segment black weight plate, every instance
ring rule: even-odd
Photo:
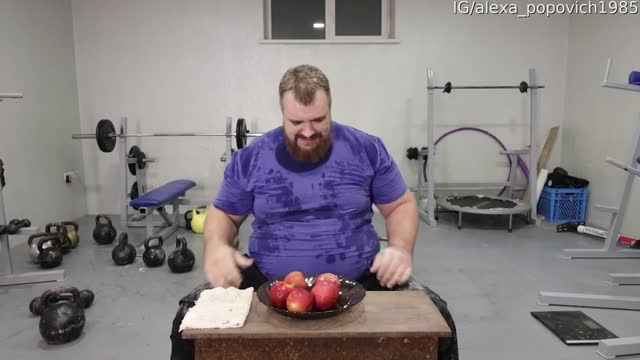
[[[246,145],[246,136],[247,132],[245,120],[243,118],[239,118],[237,121],[236,126],[236,135],[235,133],[237,149],[243,149]]]
[[[130,149],[128,153],[128,158],[138,159],[138,157],[141,152],[140,148],[139,147],[134,145]],[[135,176],[136,174],[136,164],[134,163],[128,163],[128,168],[131,174]]]
[[[116,134],[116,130],[113,124],[109,119],[103,119],[98,122],[96,129],[96,139],[100,150],[104,152],[112,152],[116,145],[116,138],[114,135]]]
[[[137,182],[134,182],[131,188],[130,193],[130,199],[133,200],[139,197],[139,194]],[[136,207],[132,207],[136,210],[140,209],[137,207]]]

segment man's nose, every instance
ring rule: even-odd
[[[300,133],[303,136],[307,138],[309,138],[315,134],[315,131],[311,123],[309,122],[310,123],[305,123],[304,122],[303,127]]]

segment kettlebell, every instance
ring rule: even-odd
[[[65,226],[59,222],[55,223],[51,223],[47,224],[45,228],[45,232],[48,233],[60,234],[60,239],[61,243],[60,246],[64,255],[70,252],[72,247],[72,244],[70,240]]]
[[[186,229],[191,230],[193,230],[191,226],[191,223],[193,218],[194,210],[188,210],[184,215]],[[207,206],[198,206],[197,209],[201,209],[206,210]]]
[[[112,253],[112,258],[115,264],[121,266],[128,265],[134,262],[135,258],[137,255],[136,248],[132,245],[128,243],[128,235],[126,232],[122,232],[119,237],[118,244],[113,248]]]
[[[38,256],[37,261],[40,267],[45,269],[54,268],[58,266],[62,263],[63,257],[63,252],[60,246],[60,234],[52,234],[50,233],[46,236],[41,238],[38,242],[38,249],[39,253]],[[48,242],[50,242],[50,246],[45,248],[44,245]]]
[[[42,313],[39,324],[40,334],[48,344],[65,344],[78,338],[81,334],[85,324],[85,316],[80,297],[80,292],[74,288],[62,288],[58,290],[55,289],[47,291],[42,295]],[[61,295],[70,293],[73,297],[61,297]],[[56,298],[60,301],[52,301]]]
[[[80,239],[79,238],[79,232],[78,234],[79,227],[78,223],[71,221],[65,221],[61,223],[65,226],[65,227],[67,231],[67,235],[71,243],[71,249],[76,248],[79,244]]]
[[[17,234],[20,229],[24,227],[28,227],[32,225],[31,224],[30,220],[26,219],[20,220],[15,219],[11,220],[6,230],[8,234],[13,235]]]
[[[177,273],[182,273],[191,271],[193,269],[195,262],[195,256],[192,250],[188,249],[187,245],[187,241],[182,235],[178,235],[176,239],[176,249],[169,255],[168,260],[168,265],[172,272]]]
[[[38,264],[38,258],[40,251],[38,248],[38,242],[35,240],[44,237],[48,237],[52,234],[42,232],[44,233],[37,233],[32,235],[28,238],[29,256],[31,260],[34,264]],[[43,248],[47,248],[51,246],[50,242],[43,243]]]
[[[93,237],[95,241],[99,244],[103,245],[110,244],[115,240],[117,234],[116,230],[113,226],[111,221],[109,217],[105,215],[96,215],[96,224],[93,233]],[[100,222],[102,218],[106,223]]]
[[[92,304],[94,300],[95,296],[93,292],[89,289],[85,289],[80,291],[80,303],[84,309],[89,308]],[[29,309],[32,314],[38,316],[42,314],[43,307],[42,306],[42,297],[44,293],[40,296],[34,297],[31,301],[29,305]],[[56,296],[52,296],[49,301],[52,302],[57,302],[63,300],[68,300],[73,298],[73,293],[56,293]],[[73,290],[78,288],[72,287]]]
[[[155,267],[160,266],[164,263],[166,255],[163,246],[163,240],[162,236],[153,236],[146,239],[144,243],[145,250],[143,254],[143,260],[145,264],[149,267]],[[150,245],[151,241],[157,238],[157,245]]]
[[[202,234],[204,231],[205,223],[207,215],[206,211],[202,213],[198,212],[198,208],[194,209],[192,213],[191,228],[194,233]]]

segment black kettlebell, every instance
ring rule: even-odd
[[[38,264],[45,269],[54,268],[58,266],[62,263],[63,257],[63,252],[60,245],[61,241],[59,232],[55,234],[51,234],[47,236],[42,237],[38,242],[38,249],[39,253],[37,259]],[[51,246],[44,248],[44,246],[47,242]]]
[[[93,233],[94,240],[99,244],[103,245],[110,244],[115,240],[117,234],[116,230],[113,226],[111,221],[109,217],[105,215],[96,215],[96,224]],[[106,223],[100,222],[101,218],[106,221]]]
[[[30,220],[26,219],[21,220],[13,219],[15,220],[11,220],[6,230],[8,234],[14,235],[17,234],[20,229],[24,227],[28,227],[32,225],[31,224]]]
[[[95,295],[92,291],[88,289],[80,290],[80,303],[85,309],[90,307],[95,299]],[[32,314],[38,316],[42,315],[42,298],[43,294],[32,299],[29,305],[29,309]],[[57,301],[72,299],[74,294],[68,293],[57,293],[57,297],[52,296],[49,301],[52,302],[59,302]],[[73,290],[78,288],[72,287]]]
[[[145,264],[149,267],[156,267],[160,266],[164,263],[166,255],[163,246],[163,240],[162,236],[153,236],[146,239],[144,243],[145,250],[143,254],[143,260]],[[150,245],[151,241],[157,239],[157,245]]]
[[[60,246],[64,255],[70,252],[72,248],[72,243],[68,236],[66,226],[61,223],[57,222],[55,223],[50,223],[46,225],[45,230],[46,233],[52,233],[54,234],[59,233],[61,242]]]
[[[182,235],[178,235],[176,239],[176,249],[169,255],[168,260],[168,264],[172,272],[177,273],[182,273],[191,271],[193,269],[195,262],[195,256],[193,252],[187,247],[187,241]]]
[[[112,258],[115,264],[121,266],[128,265],[134,262],[135,258],[137,255],[136,248],[132,245],[128,243],[128,235],[126,232],[122,232],[119,237],[118,244],[113,248],[112,253]]]
[[[74,288],[62,288],[47,291],[43,294],[41,299],[42,307],[42,313],[39,325],[40,334],[48,344],[63,344],[77,339],[81,334],[85,324],[85,316],[78,289]],[[70,293],[72,297],[63,296]]]

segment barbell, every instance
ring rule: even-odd
[[[244,118],[239,118],[236,123],[236,129],[235,133],[155,133],[129,134],[118,134],[113,123],[107,119],[100,120],[97,125],[95,134],[72,134],[72,139],[96,139],[99,149],[104,152],[112,152],[116,145],[117,138],[138,137],[220,137],[235,138],[238,149],[246,147],[247,137],[258,137],[262,135],[261,133],[251,133],[247,130]]]

